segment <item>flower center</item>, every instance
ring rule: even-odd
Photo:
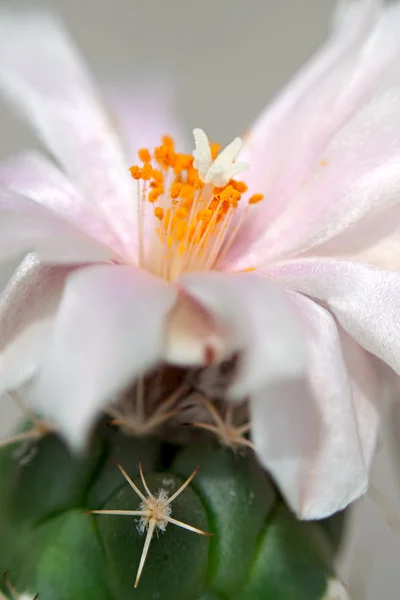
[[[225,255],[231,245],[246,211],[242,211],[239,220],[233,221],[236,210],[247,189],[245,182],[235,180],[234,176],[249,169],[247,164],[234,162],[241,147],[242,141],[238,137],[221,152],[219,144],[210,144],[206,135],[201,129],[194,129],[195,149],[192,156],[176,152],[173,139],[167,135],[162,138],[162,144],[151,152],[143,147],[138,154],[142,166],[131,166],[130,171],[138,186],[138,244],[139,266],[171,282],[183,272],[214,269]],[[246,200],[250,206],[263,199],[263,194],[256,194]]]

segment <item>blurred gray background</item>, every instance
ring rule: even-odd
[[[211,138],[224,143],[243,132],[276,92],[327,36],[333,0],[102,0],[41,0],[15,0],[8,3],[9,7],[48,7],[62,16],[96,77],[102,84],[125,81],[139,84],[170,80],[175,93],[178,114],[188,133],[195,125],[204,128]],[[388,497],[396,514],[400,514],[400,500],[393,462],[389,462],[389,448],[383,434],[374,471],[374,482],[384,495],[378,505],[368,497],[361,500],[356,507],[345,550],[339,566],[342,578],[349,585],[353,600],[397,600],[400,596],[400,538],[393,525],[392,508],[385,505]],[[36,142],[27,129],[12,118],[0,104],[0,158]],[[17,412],[11,403],[3,402],[0,406],[0,436],[5,435],[17,418]]]

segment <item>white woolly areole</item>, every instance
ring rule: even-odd
[[[140,504],[140,510],[145,511],[151,511],[151,518],[156,518],[157,524],[157,528],[164,532],[168,523],[168,517],[170,517],[172,510],[171,506],[168,503],[169,497],[167,493],[164,489],[160,489],[157,495],[152,499],[148,499]],[[137,528],[140,533],[144,533],[149,525],[150,517],[142,516],[138,523]]]

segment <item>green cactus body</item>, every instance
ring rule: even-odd
[[[46,437],[28,448],[14,446],[3,449],[0,455],[0,569],[7,572],[18,590],[40,595],[41,600],[323,600],[331,576],[334,546],[330,535],[331,523],[301,523],[288,511],[268,477],[251,453],[237,454],[215,442],[183,448],[162,443],[157,439],[130,438],[115,430],[104,429],[84,459],[73,458],[60,440],[53,436]],[[138,531],[138,518],[123,516],[86,514],[86,510],[137,510],[141,501],[122,476],[114,461],[121,464],[139,488],[143,489],[137,468],[141,460],[147,484],[153,493],[163,488],[170,497],[199,465],[200,469],[196,476],[171,505],[173,518],[210,533],[213,537],[202,536],[169,523],[165,531],[154,534],[138,588],[133,587],[146,535]]]

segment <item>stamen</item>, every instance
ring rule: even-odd
[[[151,152],[145,147],[137,152],[143,166],[134,165],[130,169],[131,175],[138,183],[138,226],[139,266],[167,280],[175,280],[182,272],[215,269],[227,251],[227,244],[231,245],[241,224],[247,213],[247,209],[242,210],[237,222],[233,228],[233,219],[242,197],[247,191],[247,184],[233,179],[237,174],[248,170],[249,164],[234,162],[243,144],[238,137],[219,153],[219,144],[210,144],[206,134],[200,129],[194,129],[195,149],[192,156],[176,152],[173,139],[164,135],[161,145]],[[253,194],[247,204],[252,205],[262,200],[262,194]],[[154,229],[147,227],[150,219],[154,218]]]

